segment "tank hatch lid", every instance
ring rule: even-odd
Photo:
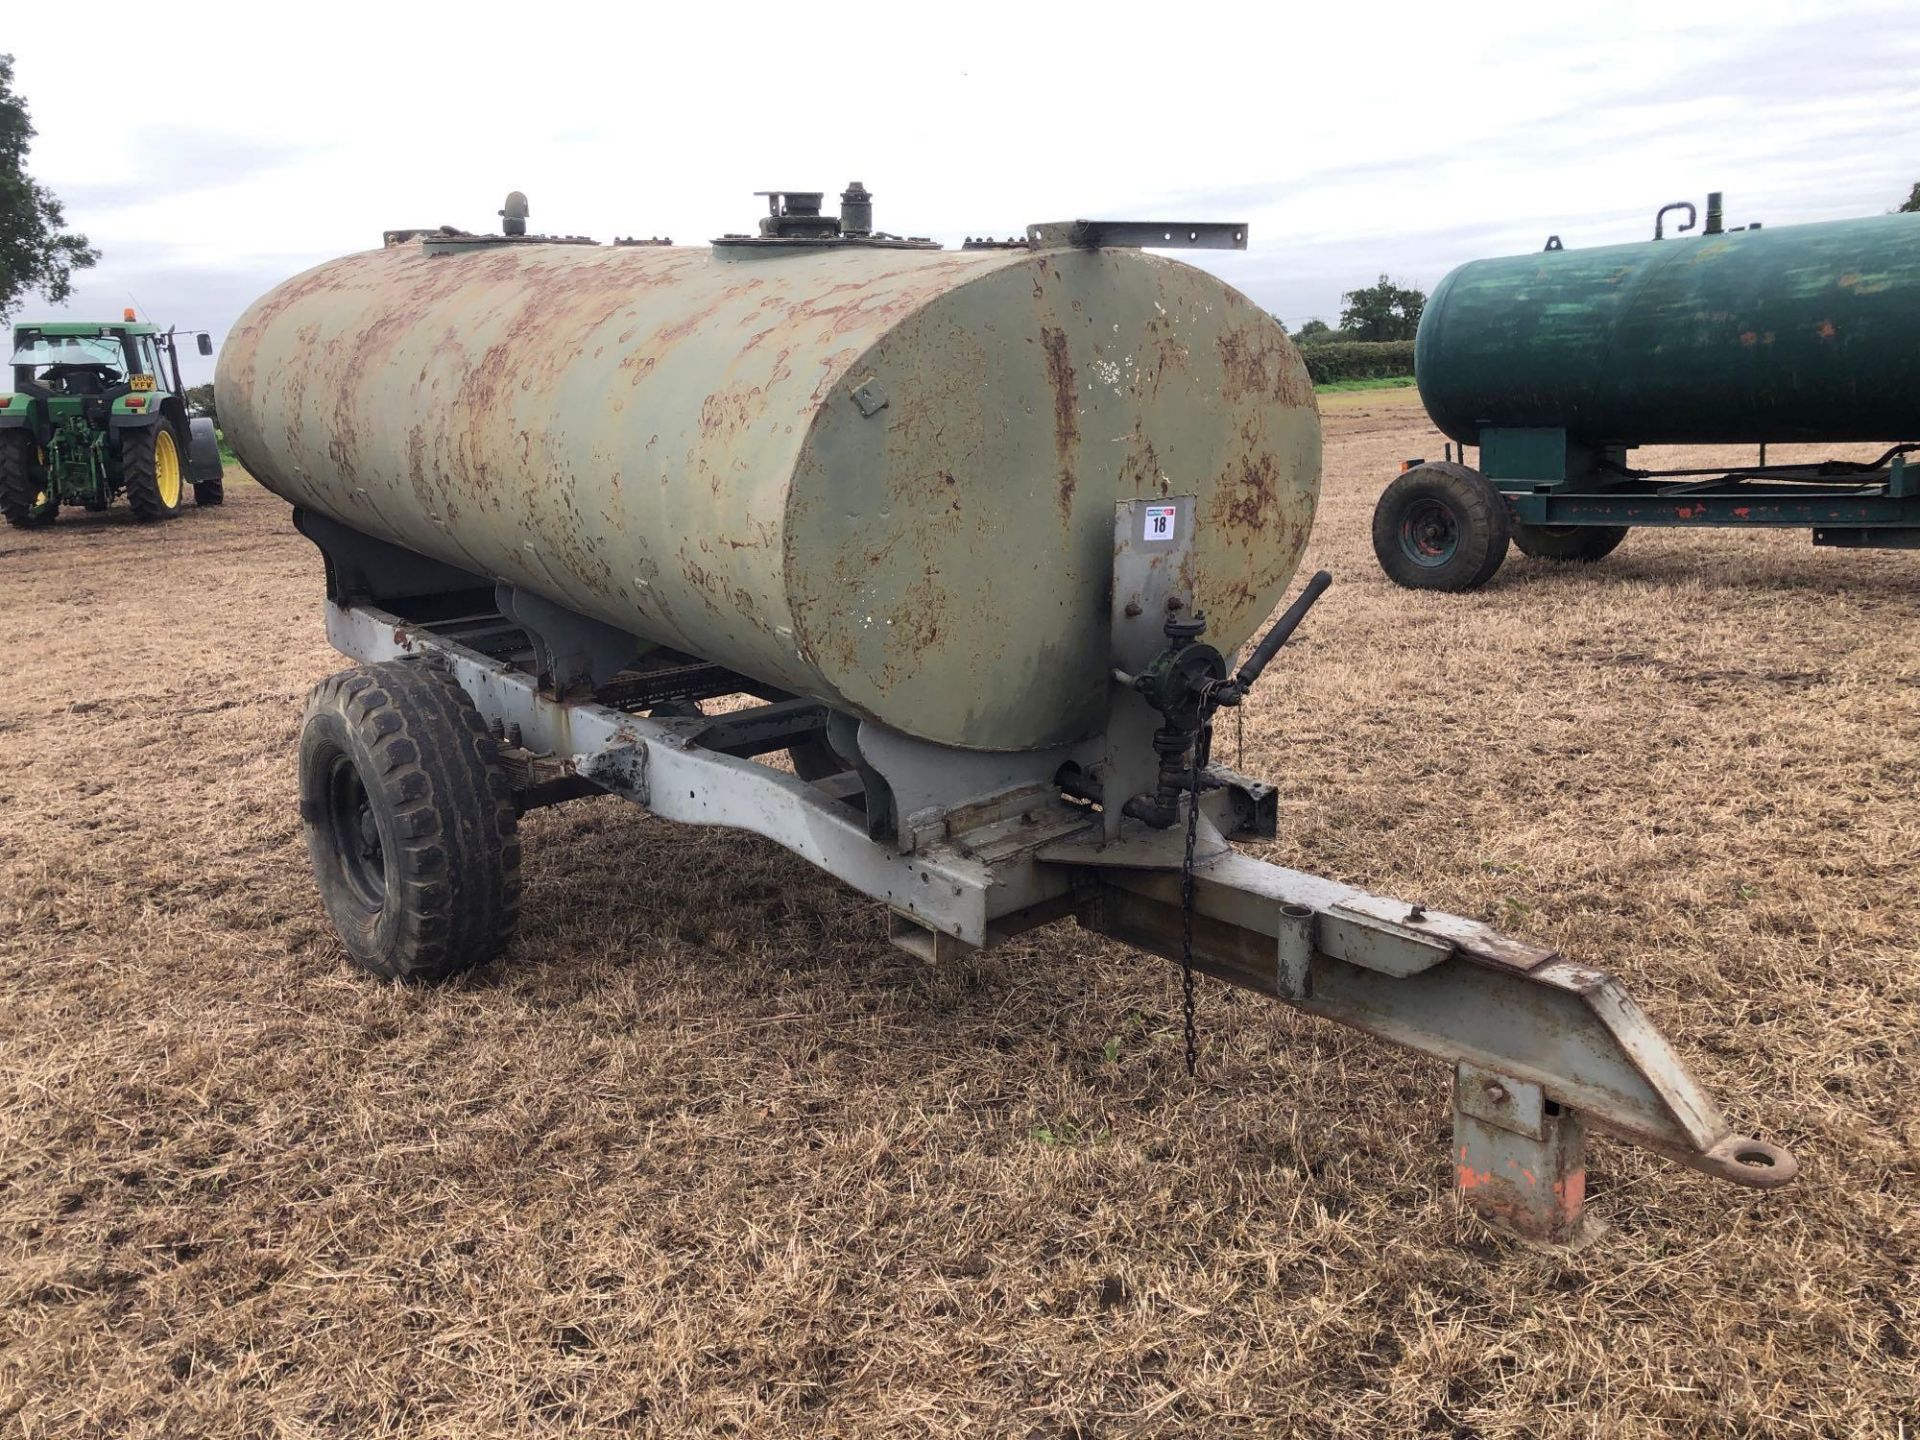
[[[1081,219],[1028,225],[1027,239],[1032,248],[1125,248],[1246,250],[1248,226],[1242,222],[1163,222]]]
[[[779,189],[753,192],[768,201],[768,214],[759,220],[758,233],[727,233],[710,242],[718,249],[736,251],[785,252],[822,248],[866,248],[932,250],[943,248],[932,238],[894,235],[872,228],[873,196],[860,182],[854,180],[841,195],[841,209],[837,215],[823,212],[825,192]]]
[[[427,255],[445,255],[485,249],[535,245],[598,245],[598,241],[586,236],[502,235],[475,234],[442,227],[434,230],[386,231],[383,237],[387,247],[419,243]]]
[[[943,248],[939,242],[927,237],[912,237],[875,233],[862,236],[769,236],[738,234],[725,234],[710,241],[715,248],[761,250],[785,250],[831,248],[871,248],[917,250],[938,250]]]

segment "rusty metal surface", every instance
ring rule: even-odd
[[[433,257],[406,245],[335,260],[283,284],[247,311],[222,350],[217,381],[222,418],[239,457],[271,490],[368,533],[533,592],[599,620],[928,740],[969,748],[1034,749],[1091,735],[1105,716],[1108,573],[1116,499],[1197,495],[1200,593],[1215,641],[1230,651],[1271,611],[1299,560],[1318,496],[1319,426],[1309,381],[1297,353],[1271,318],[1219,281],[1175,261],[1128,251],[822,251],[764,257],[690,248],[513,245]]]
[[[1554,1104],[1539,1086],[1466,1063],[1456,1066],[1454,1097],[1455,1176],[1458,1193],[1482,1218],[1527,1240],[1546,1244],[1579,1246],[1593,1232],[1582,1223],[1587,1179],[1584,1152],[1585,1128],[1579,1114]]]
[[[1597,1127],[1655,1148],[1718,1177],[1758,1189],[1791,1182],[1797,1170],[1790,1155],[1778,1147],[1736,1134],[1657,1029],[1611,975],[1556,957],[1525,967],[1498,947],[1488,952],[1481,926],[1428,910],[1419,923],[1457,947],[1456,954],[1424,968],[1379,966],[1375,946],[1383,938],[1367,897],[1350,887],[1227,852],[1201,865],[1196,876],[1194,941],[1197,967],[1219,979],[1287,999],[1299,1008],[1452,1062],[1474,1065],[1537,1086]],[[1180,879],[1149,849],[1136,871],[1117,866],[1088,871],[1101,889],[1080,918],[1088,927],[1165,957],[1178,954]],[[1312,910],[1316,921],[1306,995],[1289,994],[1277,983],[1276,962],[1287,904]],[[1094,864],[1079,848],[1055,843],[1041,848],[1041,858],[1064,864]],[[1118,861],[1129,846],[1109,846]]]

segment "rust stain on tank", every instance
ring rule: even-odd
[[[1068,341],[1063,330],[1044,326],[1041,333],[1048,383],[1052,394],[1055,451],[1058,464],[1058,487],[1056,501],[1063,520],[1069,517],[1076,483],[1074,450],[1079,441],[1077,377],[1069,356]]]
[[[1278,477],[1273,455],[1265,450],[1248,454],[1242,461],[1235,482],[1221,485],[1218,499],[1212,509],[1229,534],[1259,533],[1278,504],[1276,485]]]
[[[1228,402],[1236,402],[1246,397],[1266,394],[1269,390],[1268,355],[1265,349],[1248,343],[1246,332],[1235,330],[1220,335],[1217,345],[1222,371],[1222,395]]]

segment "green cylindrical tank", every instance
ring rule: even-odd
[[[414,242],[336,260],[280,285],[246,312],[223,348],[216,380],[221,419],[241,462],[271,490],[366,533],[535,594],[627,631],[930,741],[967,748],[1022,751],[1080,740],[1104,723],[1110,684],[1109,599],[1117,500],[1194,494],[1198,588],[1211,642],[1230,654],[1274,608],[1303,551],[1318,494],[1318,413],[1303,362],[1274,319],[1204,271],[1135,250],[1017,249],[958,252],[839,245],[762,254],[746,247],[601,246],[523,242],[439,254]]]
[[[1414,356],[1420,394],[1435,425],[1454,440],[1474,445],[1483,427],[1564,427],[1571,441],[1589,446],[1710,443],[1895,441],[1920,437],[1920,215],[1887,216],[1478,261],[1456,268],[1434,290],[1418,330]]]

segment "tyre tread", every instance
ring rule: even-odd
[[[442,980],[497,958],[511,940],[519,914],[521,849],[517,834],[517,814],[494,740],[460,686],[433,660],[408,659],[361,667],[322,680],[309,697],[306,724],[327,713],[338,717],[365,752],[362,782],[378,789],[393,821],[399,884],[388,886],[386,904],[402,904],[400,920],[384,953],[366,954],[348,946],[357,964],[388,978],[412,981]]]
[[[50,523],[56,517],[51,513],[34,515],[34,502],[39,489],[34,476],[33,439],[25,430],[0,433],[0,510],[8,524],[21,529],[39,528]]]
[[[177,511],[168,509],[161,499],[157,481],[156,438],[160,424],[126,431],[121,444],[121,470],[127,504],[137,519],[145,524],[169,519]]]
[[[1384,490],[1372,516],[1371,537],[1376,558],[1389,579],[1406,588],[1460,592],[1479,588],[1490,580],[1505,560],[1510,542],[1510,514],[1504,497],[1480,472],[1460,463],[1426,462],[1400,475]],[[1401,514],[1413,501],[1428,496],[1442,499],[1464,517],[1459,551],[1449,565],[1431,567],[1419,565],[1401,550],[1399,531]]]

